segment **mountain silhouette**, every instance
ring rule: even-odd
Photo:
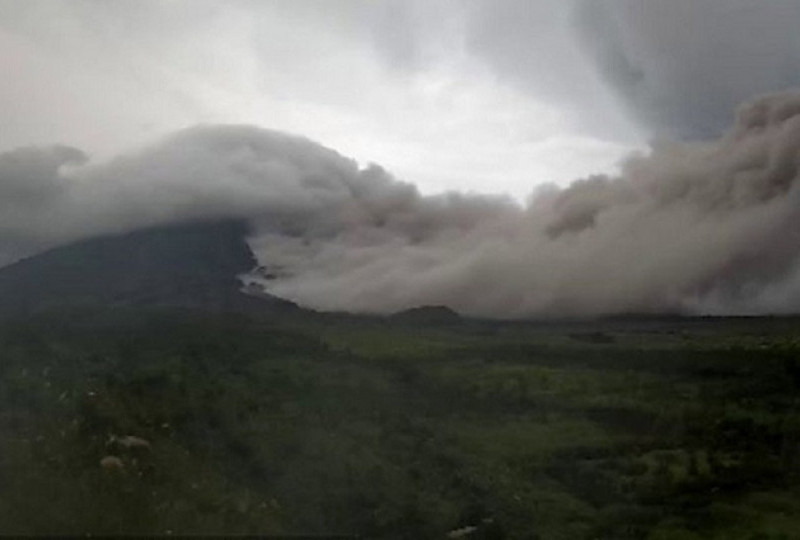
[[[199,308],[212,310],[261,308],[282,309],[297,308],[293,303],[264,294],[254,297],[243,294],[237,276],[256,267],[256,260],[245,240],[247,225],[235,219],[209,222],[197,222],[148,228],[122,234],[94,238],[59,247],[22,260],[0,269],[0,315],[29,315],[62,308],[97,308],[117,306],[162,306]]]

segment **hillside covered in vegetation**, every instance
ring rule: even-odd
[[[454,321],[432,324],[295,312],[288,315],[209,314],[190,310],[123,308],[6,322],[0,330],[0,531],[15,534],[307,534],[370,538],[535,538],[540,539],[793,538],[800,529],[800,444],[798,322],[792,319],[667,320],[543,324]],[[108,455],[118,459],[118,466],[104,468],[100,463]],[[126,436],[145,440],[147,445],[123,445]]]

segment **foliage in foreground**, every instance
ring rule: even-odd
[[[800,530],[800,438],[798,322],[793,320],[639,321],[557,324],[510,324],[448,321],[438,324],[300,315],[274,320],[241,315],[204,315],[188,312],[135,310],[42,317],[0,326],[0,532],[12,534],[327,534],[395,538],[445,538],[450,531],[468,538],[605,539],[794,538]],[[125,447],[118,440],[128,434],[148,440],[150,448]],[[102,468],[99,461],[108,455],[119,458],[121,467]]]

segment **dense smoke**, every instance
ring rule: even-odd
[[[102,164],[86,165],[83,153],[71,148],[23,149],[0,155],[0,254],[6,261],[73,239],[175,221],[216,217],[245,217],[253,224],[251,245],[263,267],[248,278],[262,283],[270,292],[318,309],[386,313],[421,305],[446,305],[464,314],[497,317],[564,316],[636,312],[733,313],[789,312],[800,308],[800,233],[795,225],[800,211],[796,182],[800,160],[800,92],[762,97],[739,108],[735,126],[717,142],[659,144],[646,154],[630,157],[619,177],[593,177],[577,181],[566,188],[540,188],[523,207],[508,199],[456,194],[423,197],[412,185],[400,182],[377,166],[364,167],[308,140],[247,126],[204,126],[182,131],[151,147]]]

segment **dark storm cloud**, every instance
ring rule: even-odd
[[[387,0],[379,2],[365,2],[370,6],[367,26],[372,29],[366,42],[394,69],[415,72],[435,62],[462,61],[466,58],[485,69],[500,82],[522,90],[533,100],[558,108],[571,123],[585,133],[613,140],[633,140],[636,136],[636,131],[621,112],[615,97],[593,68],[577,40],[573,19],[575,0],[552,2],[548,0],[448,0],[422,1]]]
[[[573,17],[575,6],[573,0],[558,2],[535,0],[507,0],[500,2],[485,0],[472,0],[466,3],[469,7],[464,28],[465,34],[465,45],[471,54],[488,65],[504,80],[517,85],[537,98],[560,106],[571,114],[574,122],[589,132],[611,138],[624,138],[632,136],[631,128],[619,111],[619,105],[589,63],[576,38]]]
[[[800,83],[800,34],[796,29],[800,16],[800,3],[796,0],[668,0],[612,0],[601,2],[582,0],[577,11],[577,21],[589,55],[593,57],[606,80],[619,94],[635,117],[658,135],[689,138],[705,138],[717,136],[726,127],[729,111],[738,103],[754,95],[796,86]]]
[[[315,135],[339,146],[350,140],[339,126],[356,118],[364,126],[380,125],[383,111],[427,104],[415,91],[446,82],[456,88],[482,81],[523,91],[526,99],[559,112],[571,133],[631,145],[645,137],[639,123],[656,136],[705,137],[719,134],[736,104],[758,94],[800,84],[800,35],[794,29],[800,13],[798,0],[610,0],[601,2],[589,0],[359,0],[315,1],[193,0],[189,2],[0,0],[0,67],[16,76],[0,84],[1,147],[61,140],[109,153],[171,130],[199,122],[266,122]],[[405,144],[425,129],[409,115],[397,115],[381,123]],[[458,95],[447,94],[444,103],[458,103]],[[513,142],[520,145],[543,136],[537,135]],[[477,139],[482,126],[468,126]],[[447,125],[447,117],[434,123]]]
[[[800,34],[795,30],[800,17],[799,0],[607,0],[566,0],[560,3],[541,0],[468,0],[460,2],[405,3],[392,20],[396,25],[392,32],[382,32],[376,43],[379,50],[404,52],[394,57],[418,58],[448,31],[470,56],[489,67],[501,80],[524,90],[533,98],[554,104],[573,116],[573,121],[587,132],[610,139],[632,139],[638,135],[626,118],[630,118],[657,136],[692,138],[718,136],[726,127],[731,110],[752,96],[800,85]],[[418,21],[436,20],[439,32],[432,32]],[[414,68],[414,62],[397,62],[401,67]]]

